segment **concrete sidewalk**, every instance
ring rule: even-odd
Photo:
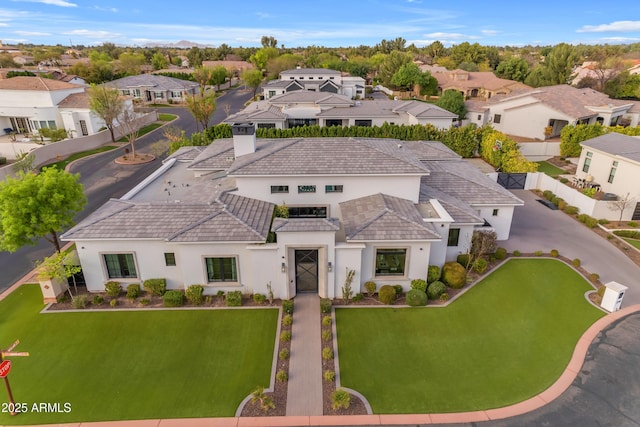
[[[294,309],[292,331],[286,416],[321,416],[323,412],[322,378],[321,341],[320,310],[320,302],[317,294],[305,293],[297,295],[294,301]]]

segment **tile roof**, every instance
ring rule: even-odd
[[[36,76],[35,77],[29,76],[19,76],[6,79],[0,81],[0,90],[18,90],[41,91],[52,91],[70,89],[82,88],[83,86],[52,79],[48,79]]]
[[[331,231],[338,231],[340,228],[339,220],[336,218],[275,218],[272,227],[272,231],[277,232],[308,232]]]
[[[106,239],[159,239],[176,242],[222,242],[241,241],[262,242],[266,241],[274,205],[266,202],[225,193],[215,202],[208,204],[162,203],[140,203],[112,199],[61,237],[65,240]]]
[[[489,178],[475,167],[461,159],[459,160],[428,160],[424,162],[431,172],[429,176],[422,177],[421,185],[433,188],[449,195],[469,205],[475,206],[490,205],[522,205],[523,202],[507,190]]]
[[[148,87],[149,88],[164,90],[181,90],[195,88],[199,86],[198,83],[187,81],[165,76],[150,74],[140,74],[142,75],[129,76],[125,77],[105,83],[104,86],[115,87],[119,89]]]
[[[478,215],[477,210],[460,200],[448,194],[433,187],[427,185],[423,182],[421,182],[419,200],[420,204],[425,203],[432,199],[437,199],[439,203],[443,206],[456,223],[469,224],[484,224],[484,219]]]
[[[89,94],[85,91],[86,92],[74,93],[69,95],[64,99],[58,103],[58,107],[63,108],[77,108],[90,109],[90,98]]]
[[[502,89],[511,92],[514,88],[523,89],[531,89],[531,87],[517,81],[499,78],[492,72],[469,72],[458,69],[450,71],[432,73],[432,76],[438,80],[438,85],[444,90],[451,88],[464,88],[468,89],[481,88],[493,91],[501,90]]]
[[[628,159],[636,162],[640,162],[640,138],[638,137],[629,136],[615,132],[609,132],[609,133],[581,142],[581,146],[591,148],[619,157]]]
[[[248,175],[353,175],[361,174],[384,175],[413,174],[426,174],[430,171],[417,159],[401,148],[401,141],[390,139],[333,138],[307,138],[303,139],[276,139],[258,148],[256,152],[242,156],[235,160],[228,172],[229,176]],[[259,138],[257,143],[264,143]]]
[[[373,241],[406,240],[422,240],[441,239],[440,235],[436,232],[432,224],[424,222],[422,216],[414,203],[408,200],[379,193],[374,195],[364,197],[340,203],[346,241]]]
[[[260,101],[253,103],[240,112],[230,115],[223,121],[227,123],[247,122],[251,122],[263,120],[285,120],[288,116],[281,112],[280,108],[271,105],[266,101]]]
[[[311,103],[323,105],[352,105],[355,103],[348,96],[331,93],[307,90],[297,90],[271,97],[265,102],[276,105],[295,103]]]
[[[298,69],[293,69],[287,70],[280,72],[281,77],[283,75],[289,76],[290,75],[296,76],[297,75],[320,74],[341,75],[341,72],[339,71],[323,68],[300,68]]]

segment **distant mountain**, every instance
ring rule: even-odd
[[[193,42],[186,40],[180,40],[179,42],[173,43],[168,42],[164,43],[156,43],[158,42],[151,43],[147,43],[143,46],[148,47],[165,47],[172,48],[189,49],[193,47],[203,48],[210,47],[216,47],[212,45],[201,44]]]

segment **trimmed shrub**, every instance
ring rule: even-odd
[[[266,299],[266,295],[258,293],[255,293],[253,296],[253,300],[256,304],[260,304],[260,305],[265,303],[267,298]]]
[[[166,291],[166,279],[162,278],[156,278],[154,279],[148,279],[143,282],[143,288],[152,295],[163,296]]]
[[[574,206],[569,205],[564,208],[564,211],[566,214],[573,215],[577,214],[579,212],[579,208]]]
[[[568,204],[565,200],[561,199],[558,199],[557,207],[561,210],[564,210],[568,205]]]
[[[543,195],[544,198],[550,201],[554,194],[552,191],[548,190],[544,190],[542,195]]]
[[[328,298],[321,298],[320,301],[320,307],[321,313],[322,313],[326,314],[331,312],[332,303],[330,299]]]
[[[324,329],[326,330],[322,330],[321,335],[323,341],[327,341],[331,340],[332,336],[332,332],[330,330]]]
[[[0,157],[0,165],[4,165],[7,164],[7,158],[5,157]]]
[[[410,285],[412,290],[420,290],[424,292],[425,292],[427,287],[427,283],[425,280],[421,279],[415,279],[411,281],[411,285]]]
[[[164,293],[163,298],[163,302],[165,307],[178,307],[183,305],[184,294],[177,290],[169,290]]]
[[[292,335],[291,331],[287,331],[282,331],[280,334],[280,341],[284,342],[288,342],[291,341]]]
[[[485,272],[488,264],[486,259],[482,258],[479,258],[474,261],[473,268],[477,273],[481,274]]]
[[[552,249],[550,252],[550,256],[556,258],[559,256],[559,251],[556,249]]]
[[[495,252],[494,255],[495,259],[499,260],[503,260],[506,259],[507,255],[507,250],[503,247],[498,247]]]
[[[364,297],[365,296],[361,293],[358,293],[351,299],[355,302],[362,300]]]
[[[598,224],[604,225],[609,224],[610,221],[608,219],[602,218],[600,219],[598,219]]]
[[[115,281],[110,281],[106,283],[105,284],[105,292],[106,292],[108,296],[116,298],[122,291],[122,287],[120,283]]]
[[[102,305],[104,302],[104,298],[100,295],[94,295],[92,300],[92,304],[95,305]]]
[[[339,389],[334,391],[331,395],[332,407],[333,410],[342,409],[347,409],[350,407],[351,399],[351,395],[346,391],[342,389]]]
[[[401,297],[403,295],[404,291],[403,287],[401,285],[397,284],[395,285],[393,285],[394,291],[395,289],[396,299],[397,299]]]
[[[435,281],[428,286],[427,291],[427,297],[432,300],[435,300],[439,298],[446,290],[446,286],[443,282],[439,281]]]
[[[233,307],[242,306],[242,295],[241,291],[228,291],[226,297],[226,306]]]
[[[119,304],[118,303],[117,299],[113,299],[111,300],[110,300],[109,304],[111,307],[115,307]]]
[[[406,304],[413,307],[420,306],[425,306],[427,303],[427,294],[423,290],[417,289],[410,289],[406,294]]]
[[[187,300],[192,304],[198,306],[203,304],[204,300],[203,291],[204,293],[204,285],[194,284],[187,287],[185,291],[185,296]]]
[[[518,250],[514,250],[513,252],[513,256],[516,256],[517,257],[521,256],[521,252]]]
[[[638,226],[638,223],[635,221],[631,221],[627,223],[629,227],[633,227],[634,228]]]
[[[448,293],[446,292],[445,292],[441,294],[439,298],[441,302],[442,301],[448,301],[450,297]]]
[[[577,258],[576,258],[572,260],[572,265],[575,267],[580,267],[581,263],[581,260]]]
[[[204,303],[207,305],[211,305],[213,302],[213,295],[206,295],[204,299]]]
[[[324,315],[322,319],[322,325],[325,326],[330,326],[332,323],[332,317],[329,315]]]
[[[427,281],[428,283],[432,283],[439,280],[441,274],[440,267],[436,265],[430,265],[428,266],[427,277]]]
[[[605,286],[601,286],[597,289],[597,293],[600,297],[601,298],[603,297],[606,290],[606,288]]]
[[[126,297],[129,299],[133,300],[137,299],[140,295],[141,291],[140,286],[140,284],[132,284],[134,283],[127,285],[126,292]]]
[[[276,375],[276,380],[280,382],[285,382],[288,380],[288,376],[287,372],[283,370],[279,370]]]
[[[384,285],[378,290],[378,295],[379,301],[384,304],[391,305],[395,301],[396,297],[396,292],[393,286],[389,285]]]
[[[324,347],[322,350],[322,356],[323,360],[331,360],[334,358],[334,354],[332,348],[328,347]]]
[[[282,308],[285,313],[289,314],[293,314],[294,308],[294,304],[293,300],[285,300],[283,301],[282,302]]]
[[[146,298],[141,298],[143,299],[140,299],[139,303],[143,306],[149,305],[150,304],[150,300]]]
[[[329,382],[333,382],[335,379],[335,372],[331,370],[325,370],[323,374],[325,381]]]
[[[569,180],[567,178],[563,177],[561,179],[560,177],[560,182],[564,184],[566,184]]]
[[[589,227],[589,228],[593,228],[597,226],[597,221],[595,218],[591,217],[590,217],[586,220],[585,225]]]
[[[448,286],[455,289],[459,289],[463,287],[466,283],[466,269],[460,264],[456,262],[448,262],[443,265],[442,271],[442,281]]]
[[[292,316],[289,314],[285,314],[282,319],[282,324],[285,326],[291,326],[292,324]]]
[[[290,355],[290,351],[286,348],[281,350],[280,351],[278,356],[280,360],[285,360],[289,359]]]
[[[537,251],[535,251],[534,254],[535,256],[539,256],[538,257],[543,255],[543,251],[539,250]]]
[[[639,231],[631,230],[615,230],[613,233],[618,236],[623,237],[636,239],[640,239],[640,233]]]
[[[83,294],[84,295],[79,295],[73,296],[71,300],[71,304],[74,309],[83,309],[86,307],[87,301],[87,296]]]
[[[589,276],[589,280],[594,283],[596,283],[600,278],[600,276],[596,273],[591,273]]]
[[[469,266],[470,262],[470,258],[471,258],[469,254],[459,254],[457,257],[456,261],[466,269]]]
[[[373,281],[366,281],[364,285],[366,291],[369,297],[372,297],[375,293],[377,289],[377,284]]]

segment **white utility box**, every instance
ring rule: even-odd
[[[619,310],[625,293],[627,290],[629,288],[614,281],[610,281],[604,285],[606,289],[601,302],[601,307],[608,311],[613,312]]]

